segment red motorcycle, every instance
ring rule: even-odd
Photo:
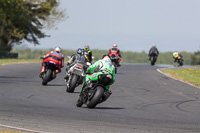
[[[117,67],[119,67],[119,61],[122,59],[117,55],[119,54],[112,54],[114,53],[110,54],[111,59],[112,63],[115,68],[115,73],[117,73]]]
[[[44,69],[43,74],[42,72],[41,77],[43,81],[42,80],[42,85],[47,85],[47,83],[56,78],[56,74],[57,72],[55,71],[59,69],[59,67],[58,67],[60,62],[57,60],[53,58],[57,58],[54,56],[51,57],[45,58],[44,57],[40,57],[42,60],[43,58]]]

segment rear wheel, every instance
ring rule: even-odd
[[[51,78],[52,70],[50,69],[48,69],[43,79],[42,85],[47,85],[47,84],[50,80]]]
[[[66,91],[70,93],[73,93],[77,83],[79,76],[77,75],[72,75],[72,78],[69,84],[69,87],[68,85]]]
[[[93,93],[95,93],[91,100],[90,99],[87,103],[87,107],[90,108],[96,108],[94,107],[98,104],[104,93],[104,88],[100,86],[97,86],[96,89],[97,90]]]

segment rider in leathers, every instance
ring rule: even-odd
[[[114,83],[115,81],[115,70],[114,66],[113,66],[109,56],[108,57],[107,55],[102,58],[104,59],[99,60],[89,67],[88,68],[86,72],[87,73],[86,76],[85,82],[82,87],[82,91],[83,91],[83,87],[84,88],[92,82],[90,81],[98,81],[98,76],[101,74],[110,74],[112,75],[111,79],[112,77],[112,83],[109,85],[105,86],[105,87],[107,91],[108,92],[104,94],[106,94],[104,100],[105,101],[112,93],[109,89],[110,85]]]
[[[84,55],[86,55],[88,59],[88,62],[92,63],[92,51],[90,49],[89,45],[86,45],[84,48]]]
[[[174,63],[175,62],[177,62],[179,58],[180,59],[184,57],[179,53],[176,51],[177,52],[173,52]]]
[[[109,49],[109,52],[108,52],[110,56],[115,55],[115,56],[119,56],[119,59],[117,61],[117,66],[120,67],[121,66],[120,62],[122,57],[121,56],[120,50],[117,48],[117,44],[113,44],[113,47]]]
[[[69,60],[68,62],[67,60],[66,73],[66,77],[65,75],[64,79],[68,80],[69,76],[68,74],[68,70],[74,65],[75,61],[80,60],[84,61],[85,63],[88,62],[88,57],[84,55],[84,50],[80,48],[77,50],[77,54],[73,54]],[[83,76],[85,76],[86,72],[86,68],[87,69],[84,65],[83,70],[84,68],[84,72]]]
[[[45,67],[45,62],[46,62],[50,61],[55,63],[57,65],[56,74],[60,73],[61,72],[61,68],[65,67],[64,66],[64,56],[61,52],[61,48],[59,47],[55,47],[54,52],[53,50],[49,52],[45,55],[43,57],[42,65],[39,77],[41,78],[43,73],[44,73]]]
[[[154,57],[155,55],[156,59],[159,54],[159,52],[155,44],[154,43],[149,51],[149,55],[148,53],[149,59],[150,60],[153,55]]]

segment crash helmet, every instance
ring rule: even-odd
[[[113,48],[117,48],[117,44],[113,44]]]
[[[156,44],[152,44],[152,47],[156,47]]]
[[[79,48],[78,47],[77,54],[82,54],[82,50],[83,49]]]
[[[174,52],[173,53],[173,57],[177,58],[178,56],[178,52],[176,51]]]
[[[85,45],[84,50],[85,51],[89,51],[90,47],[89,49],[89,45]]]
[[[54,51],[59,52],[63,51],[62,50],[61,48],[57,46],[57,47],[54,48]]]

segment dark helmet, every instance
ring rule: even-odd
[[[82,50],[83,49],[79,48],[78,47],[77,54],[82,54]]]

